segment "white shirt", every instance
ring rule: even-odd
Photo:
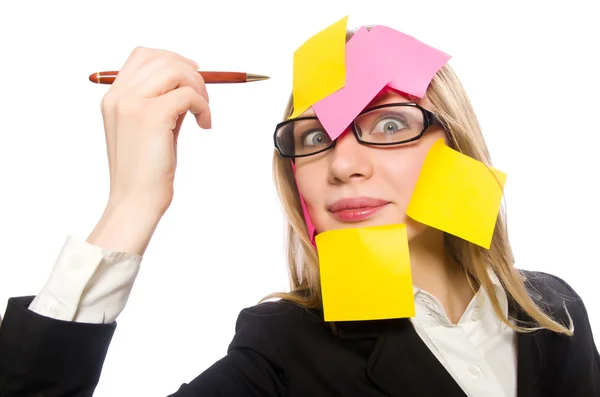
[[[434,296],[419,288],[413,287],[417,315],[411,319],[417,333],[469,397],[516,397],[516,371],[517,365],[516,332],[501,322],[494,313],[488,296],[482,289],[478,291],[457,324],[451,324],[442,305]],[[69,234],[47,282],[28,308],[41,315],[66,321],[94,323],[112,323],[124,309],[140,267],[142,257],[131,253],[113,252],[77,239]],[[496,276],[489,272],[505,316],[508,310],[507,296]]]
[[[421,289],[414,287],[416,311],[416,316],[411,320],[420,337],[458,383],[468,396],[477,397],[516,397],[516,371],[517,365],[516,332],[500,321],[494,312],[488,296],[481,287],[470,303],[457,324],[452,324],[446,315],[443,306],[434,296]],[[496,276],[490,271],[490,275],[504,315],[508,313],[508,301],[505,292]]]

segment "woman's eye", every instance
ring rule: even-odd
[[[371,133],[375,133],[392,134],[396,133],[398,131],[408,127],[405,121],[393,118],[386,118],[381,120],[376,124]]]
[[[312,131],[305,134],[303,140],[303,146],[318,146],[331,143],[329,137],[324,131],[316,130],[317,131]]]

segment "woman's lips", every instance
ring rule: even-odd
[[[330,211],[334,218],[341,222],[360,222],[371,218],[382,208],[390,202],[368,197],[357,197],[355,198],[350,198],[337,201],[328,207],[329,212]]]

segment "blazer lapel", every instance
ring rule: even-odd
[[[539,331],[527,333],[517,333],[517,397],[542,397],[544,394],[542,388],[542,383],[540,380],[542,369],[542,349],[540,348]],[[515,305],[513,301],[509,301],[509,316],[518,320],[521,324],[526,323],[533,323],[533,320],[520,308]]]
[[[417,334],[410,320],[406,319],[392,320],[373,321],[361,323],[346,323],[339,328],[345,332],[341,337],[348,338],[356,338],[375,337],[377,340],[367,362],[367,378],[389,396],[407,396],[450,397],[467,397],[464,392]]]
[[[535,333],[518,333],[517,340],[517,397],[540,397],[542,396],[538,381],[540,376],[542,359]]]

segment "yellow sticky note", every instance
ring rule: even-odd
[[[415,308],[406,228],[404,224],[333,230],[318,234],[315,239],[318,251],[324,313],[324,321],[355,321],[415,317]]]
[[[427,155],[406,212],[408,216],[419,222],[441,230],[464,239],[485,248],[489,249],[495,225],[500,208],[503,191],[507,175],[445,145],[444,140],[440,139],[433,144]]]
[[[293,67],[293,113],[290,118],[296,117],[317,102],[343,87],[346,79],[345,57],[347,16],[308,39],[294,54]]]

